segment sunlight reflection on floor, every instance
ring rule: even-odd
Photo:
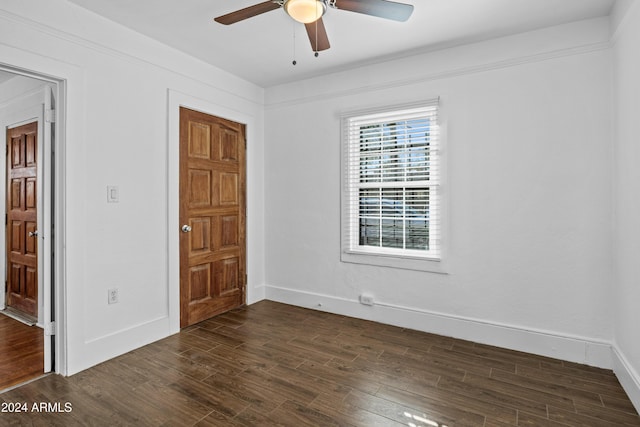
[[[421,416],[409,413],[410,412],[404,412],[404,415],[412,420],[408,424],[409,427],[423,427],[423,425],[437,427],[448,427],[444,424],[441,424],[437,422],[427,419],[425,413]],[[414,423],[413,420],[424,424],[419,425]]]

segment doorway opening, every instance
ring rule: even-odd
[[[55,152],[59,143],[61,128],[56,121],[65,90],[63,81],[0,64],[0,140],[6,151],[5,161],[0,163],[0,176],[4,176],[0,204],[5,214],[5,227],[0,227],[3,251],[0,257],[0,270],[4,277],[4,285],[0,294],[0,390],[15,386],[52,371],[60,372],[56,349],[61,348],[57,339],[61,325],[56,325],[58,292],[54,258],[56,243],[54,229],[60,206],[55,196],[56,172]]]

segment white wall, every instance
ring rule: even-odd
[[[178,229],[177,216],[177,197],[173,172],[175,140],[170,137],[169,130],[178,105],[170,103],[170,93],[180,94],[179,99],[206,112],[223,112],[233,119],[240,117],[248,121],[248,296],[250,301],[262,299],[264,278],[263,247],[263,89],[167,47],[62,0],[4,0],[0,7],[0,62],[66,80],[66,136],[64,144],[64,193],[60,195],[66,214],[64,222],[56,226],[63,232],[65,277],[60,286],[67,317],[61,320],[66,326],[68,364],[58,368],[64,373],[70,374],[177,331],[176,307],[178,294],[175,255]],[[106,204],[106,185],[120,186],[120,204]],[[107,305],[107,288],[119,287],[120,303]]]
[[[640,409],[640,342],[638,330],[640,323],[640,311],[637,306],[640,301],[640,288],[639,284],[640,270],[640,193],[640,105],[640,21],[640,6],[637,1],[633,4],[618,28],[613,40],[614,46],[616,128],[614,173],[615,207],[614,249],[616,264],[616,282],[615,307],[613,311],[615,330],[614,341],[618,358],[616,372],[636,406]]]
[[[600,366],[611,366],[610,340],[613,332],[611,284],[612,262],[610,247],[611,207],[611,81],[608,19],[597,19],[407,58],[266,90],[266,258],[267,298]],[[445,190],[449,197],[448,275],[340,263],[340,112],[347,110],[408,102],[440,96],[446,130],[449,180]],[[358,305],[357,296],[364,291],[371,292],[379,304],[371,308]]]

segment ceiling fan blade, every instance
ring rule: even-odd
[[[228,14],[217,17],[214,20],[219,23],[226,25],[229,25],[255,16],[280,8],[280,4],[270,0],[255,5],[244,8]]]
[[[407,21],[411,15],[414,9],[413,5],[400,3],[384,0],[336,0],[336,8],[349,11],[383,18],[402,22]]]
[[[313,51],[317,52],[329,49],[330,45],[324,24],[321,17],[316,21],[311,23],[305,24],[305,25]]]

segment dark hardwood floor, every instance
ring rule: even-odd
[[[0,314],[0,390],[4,389],[37,377],[43,374],[44,358],[44,343],[43,330],[36,326],[28,326],[7,316]]]
[[[561,361],[266,301],[191,326],[178,334],[139,349],[68,378],[51,375],[0,395],[0,402],[28,404],[28,413],[0,413],[0,425],[106,426],[125,425],[156,426],[410,426],[438,427],[449,426],[640,426],[640,418],[611,371]],[[49,403],[49,409],[60,413],[32,412],[33,404]]]

